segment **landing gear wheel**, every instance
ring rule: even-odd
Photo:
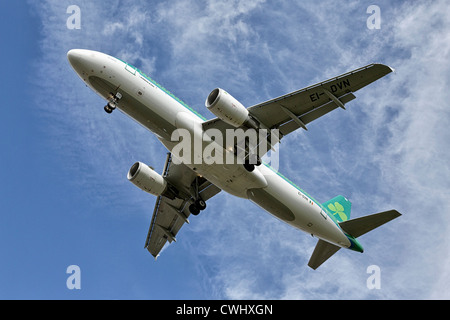
[[[108,102],[107,106],[112,110],[116,109],[116,104],[113,102]]]
[[[201,199],[199,199],[195,201],[195,205],[200,211],[204,211],[202,210],[206,209],[206,202]]]
[[[194,204],[191,204],[189,207],[189,209],[190,213],[196,216],[200,213],[200,209]]]
[[[114,109],[111,109],[107,104],[104,108],[105,112],[109,114],[111,114],[113,110]]]
[[[105,107],[104,108],[105,112],[109,113],[108,114],[112,113],[112,111],[116,109],[117,106],[117,102],[122,98],[122,94],[119,92],[118,92],[115,94],[111,92],[109,94],[109,101]]]

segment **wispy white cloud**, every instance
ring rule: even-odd
[[[447,199],[450,188],[450,171],[445,160],[450,158],[447,146],[450,136],[448,128],[450,117],[448,106],[450,95],[448,91],[450,70],[449,61],[450,44],[449,39],[450,15],[443,0],[431,3],[422,2],[412,5],[405,5],[396,22],[396,28],[392,39],[399,48],[406,50],[409,56],[398,59],[397,75],[391,79],[386,90],[393,93],[396,99],[389,103],[384,95],[380,100],[395,110],[384,110],[384,119],[379,119],[389,124],[389,132],[378,161],[382,169],[382,182],[392,186],[396,191],[392,196],[391,201],[403,207],[408,219],[404,222],[409,232],[404,234],[406,255],[402,255],[406,267],[415,264],[417,272],[422,272],[416,281],[426,286],[427,281],[443,284],[428,271],[431,267],[438,274],[447,278],[448,260],[435,252],[448,252],[448,227],[450,222],[446,213],[450,210],[450,206]],[[435,297],[449,298],[450,292],[442,286],[438,292],[430,287],[430,294]],[[430,241],[434,246],[436,250],[430,250]],[[401,198],[395,199],[394,194],[398,194]],[[425,243],[423,239],[430,239]]]
[[[339,278],[344,288],[354,288],[351,295],[341,296],[339,287],[329,288],[329,278],[308,277],[308,281],[302,281],[308,271],[288,264],[283,269],[298,270],[298,273],[282,272],[286,280],[282,290],[268,295],[275,298],[288,297],[304,298],[313,297],[331,298],[335,296],[359,298],[446,297],[450,293],[441,287],[438,294],[430,283],[439,283],[431,269],[438,270],[443,279],[448,278],[446,259],[429,250],[430,243],[422,239],[435,239],[434,244],[442,252],[448,252],[445,235],[449,221],[444,213],[449,210],[447,201],[449,170],[445,162],[450,157],[445,146],[449,133],[448,126],[449,116],[446,106],[449,94],[443,88],[448,87],[448,36],[448,15],[443,2],[436,2],[431,6],[427,3],[405,4],[386,16],[383,33],[385,39],[373,33],[366,49],[360,50],[356,41],[349,46],[340,45],[325,35],[324,43],[331,42],[331,49],[327,58],[333,56],[341,68],[356,61],[387,59],[397,68],[397,72],[358,94],[359,99],[351,104],[348,113],[344,115],[334,114],[335,119],[322,120],[323,127],[293,136],[289,143],[301,145],[294,150],[283,149],[288,175],[302,186],[302,179],[307,181],[305,189],[325,200],[334,195],[329,192],[346,192],[353,202],[355,216],[396,208],[405,214],[395,225],[387,225],[361,240],[369,247],[364,257],[357,257],[342,253],[333,258],[333,268],[321,267],[332,273],[336,273],[336,269],[345,270]],[[253,282],[246,267],[242,274],[245,283],[235,282],[237,270],[233,269],[223,279],[228,297],[240,297],[242,292],[248,297],[263,298],[258,284],[273,281],[262,276],[253,275]],[[365,288],[365,271],[371,255],[386,270],[390,270],[391,287],[385,285],[381,291],[376,293]],[[282,55],[286,62],[292,60],[295,53],[288,50]],[[433,20],[433,37],[424,36],[429,28]],[[255,253],[253,261],[265,266]],[[261,246],[253,251],[260,253],[265,247]],[[299,261],[306,256],[302,253],[296,256]],[[354,275],[357,270],[361,271],[356,282]],[[384,242],[379,242],[381,231],[384,235]],[[423,224],[426,219],[428,227],[423,231]],[[329,26],[336,25],[336,21],[328,21]],[[397,254],[385,251],[390,249],[397,250]],[[366,57],[360,58],[360,51],[366,53]],[[330,65],[329,70],[336,71],[337,67]],[[297,159],[302,159],[301,167]]]

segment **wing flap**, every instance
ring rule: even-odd
[[[188,221],[189,213],[187,209],[187,213],[179,209],[178,206],[183,207],[183,200],[179,199],[171,200],[167,198],[159,196],[157,199],[145,245],[145,248],[156,258],[164,246],[167,241],[172,242],[183,225],[184,223]],[[184,215],[185,219],[181,218],[180,214]],[[178,209],[180,213],[176,213]]]
[[[330,97],[324,90],[324,89],[336,97],[341,97],[351,92],[355,92],[373,82],[393,71],[393,69],[385,65],[379,64],[371,64],[336,77],[288,94],[279,97],[248,108],[249,112],[257,119],[269,128],[272,128],[280,126],[291,119],[286,113],[282,111],[281,106],[288,109],[294,114],[300,117],[332,101]],[[316,113],[311,121],[326,113],[335,109],[330,106],[331,110],[322,114]]]
[[[193,200],[192,193],[194,179],[198,179],[199,186],[198,191],[200,198],[206,201],[222,190],[203,178],[199,178],[196,173],[183,164],[174,164],[171,160],[171,154],[169,153],[164,167],[163,174],[166,180],[178,189],[181,193],[175,199],[171,199],[158,195],[155,205],[150,225],[145,244],[145,247],[156,259],[163,248],[167,241],[171,242],[176,241],[176,236],[184,223],[189,223],[188,219],[190,215],[188,207]]]
[[[299,117],[299,120],[305,125],[330,112],[341,106],[333,101],[329,101],[329,102]],[[284,136],[298,129],[303,126],[297,124],[295,121],[289,121],[279,126],[280,133]],[[338,98],[341,103],[345,104],[357,98],[350,92]]]

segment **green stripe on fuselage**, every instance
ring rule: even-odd
[[[119,60],[125,64],[129,67],[133,68],[135,70],[143,77],[147,80],[149,81],[160,89],[172,98],[197,116],[204,121],[208,120],[207,119],[192,108],[190,107],[183,101],[177,97],[172,93],[160,84],[147,75],[139,69],[122,60],[117,58]]]

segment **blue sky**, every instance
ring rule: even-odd
[[[0,7],[5,17],[0,21],[2,69],[0,199],[0,299],[409,299],[450,298],[449,221],[450,171],[449,167],[450,115],[450,9],[446,1],[347,1],[345,5],[334,1],[188,1],[2,1]],[[203,105],[211,89],[223,87],[247,107],[376,61],[395,67],[396,72],[356,93],[357,99],[348,104],[347,111],[338,110],[309,125],[308,132],[300,131],[285,138],[280,147],[280,171],[321,203],[341,193],[351,200],[353,218],[394,208],[404,214],[401,218],[360,238],[365,254],[342,250],[315,272],[306,266],[317,240],[277,220],[249,202],[223,193],[208,201],[208,209],[180,231],[177,243],[167,247],[157,261],[143,248],[155,200],[126,181],[126,172],[135,161],[142,161],[162,171],[166,151],[152,134],[118,111],[109,116],[103,111],[104,102],[82,83],[67,62],[66,52],[74,47],[102,51],[134,64],[209,119],[213,117]],[[77,264],[81,270],[81,290],[68,290],[66,267]],[[66,27],[68,5],[78,5],[81,10],[81,30],[71,30]],[[369,30],[366,25],[368,6],[375,4],[381,9],[381,29]],[[369,265],[379,265],[381,272],[381,290],[369,290],[366,285]]]

